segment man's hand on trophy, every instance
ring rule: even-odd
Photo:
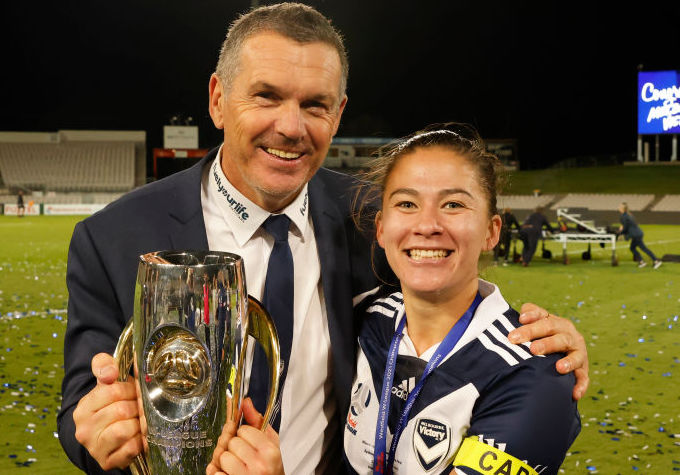
[[[263,475],[284,474],[283,465],[279,445],[279,437],[272,427],[268,426],[264,432],[259,429],[263,422],[263,417],[255,408],[249,397],[242,402],[242,409],[245,420],[248,425],[243,425],[237,429],[237,424],[233,422],[226,423],[222,433],[218,440],[212,461],[206,470],[206,475],[240,475],[251,474]]]
[[[127,467],[143,447],[140,427],[138,405],[135,386],[132,381],[118,383],[118,369],[112,356],[101,352],[92,359],[92,371],[97,380],[96,386],[80,400],[73,413],[73,417],[76,428],[75,437],[89,452],[104,470]]]

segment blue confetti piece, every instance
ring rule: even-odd
[[[632,358],[637,357],[637,354],[629,353],[626,354],[627,357],[631,357]]]
[[[672,374],[669,372],[665,372],[667,373],[663,373],[662,376],[665,377],[671,377]]]
[[[665,429],[662,425],[660,428],[659,426],[658,432],[665,432]]]
[[[594,466],[588,466],[586,467],[588,471],[594,471],[598,469]]]
[[[622,304],[622,308],[625,309],[626,307],[626,305],[624,304]]]
[[[644,343],[645,341],[645,339],[643,338],[639,338],[638,341],[640,343]]]
[[[621,367],[625,366],[627,365],[623,362],[619,362],[618,366]]]
[[[57,336],[59,335],[55,332],[56,333],[52,333],[52,337],[55,338],[59,337]]]
[[[638,467],[636,466],[632,466],[632,469],[636,471],[638,470]]]
[[[9,454],[9,456],[8,457],[12,459],[17,458],[17,455],[15,454]]]
[[[673,319],[673,321],[677,322],[679,317],[677,316],[679,315],[675,315]]]
[[[615,441],[619,441],[621,439],[618,437],[612,437],[611,440]]]
[[[586,302],[581,301],[580,300],[577,304],[577,308],[579,308]]]

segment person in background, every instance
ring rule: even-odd
[[[17,216],[19,217],[23,217],[25,212],[24,198],[22,190],[19,190],[17,196]]]
[[[389,147],[375,162],[366,181],[382,191],[382,207],[375,218],[377,239],[399,281],[399,287],[383,285],[366,294],[355,308],[356,321],[364,321],[358,338],[359,352],[351,406],[347,414],[344,441],[345,454],[354,471],[361,474],[416,474],[457,472],[461,474],[520,473],[557,474],[567,451],[581,429],[576,403],[571,396],[572,376],[558,374],[553,367],[558,355],[541,358],[532,355],[524,345],[513,345],[506,336],[519,325],[518,314],[503,298],[497,286],[478,277],[479,254],[495,248],[502,224],[496,211],[497,175],[502,166],[471,126],[449,123],[430,126]]]
[[[512,229],[513,227],[518,230],[520,229],[520,225],[516,218],[509,207],[505,207],[501,216],[502,223],[499,241],[494,250],[494,261],[498,262],[501,253],[504,257],[503,266],[507,265],[510,259],[510,247],[512,235]]]
[[[522,266],[527,267],[531,261],[535,253],[538,242],[542,236],[542,231],[544,226],[551,234],[554,230],[543,213],[543,208],[539,206],[529,215],[520,228],[520,237],[523,243],[522,258]]]
[[[638,263],[639,268],[644,268],[647,264],[638,251],[638,248],[647,254],[652,260],[654,269],[658,269],[662,265],[662,261],[658,259],[652,251],[644,244],[643,239],[644,234],[629,211],[627,203],[623,202],[617,207],[620,214],[620,220],[621,224],[616,234],[624,236],[626,240],[630,240],[630,251],[632,252],[634,261]]]

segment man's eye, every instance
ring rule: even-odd
[[[266,100],[273,100],[277,99],[275,94],[271,92],[264,91],[255,94],[255,97]]]
[[[309,111],[314,112],[324,112],[328,109],[327,105],[321,102],[315,101],[310,101],[308,102],[304,102],[302,105],[303,108]]]

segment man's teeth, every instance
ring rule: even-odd
[[[411,249],[409,252],[409,256],[413,259],[417,260],[426,259],[431,259],[444,258],[451,252],[444,250],[431,250]]]
[[[294,159],[299,158],[302,154],[300,153],[288,152],[272,148],[266,148],[265,150],[269,153],[278,157],[286,159]]]

